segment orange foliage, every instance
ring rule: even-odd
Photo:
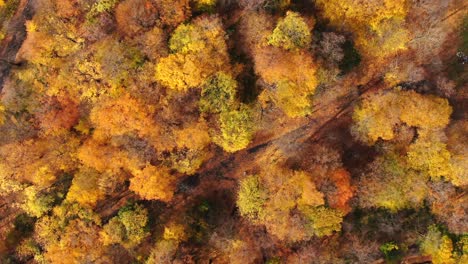
[[[114,173],[118,173],[121,169],[125,169],[129,171],[136,170],[145,164],[136,157],[132,157],[126,152],[122,150],[117,147],[100,143],[94,140],[90,139],[85,142],[78,150],[77,155],[78,159],[85,165],[94,169],[102,173],[108,171]]]
[[[112,137],[126,135],[126,134],[140,136],[138,137],[146,138],[157,146],[158,144],[159,128],[153,120],[153,109],[132,98],[129,94],[125,94],[115,99],[109,98],[104,100],[95,106],[91,112],[90,117],[96,128],[94,132],[93,137],[98,140],[105,140]]]
[[[336,189],[328,198],[328,204],[333,208],[340,210],[343,214],[347,214],[351,209],[349,203],[350,199],[354,196],[354,188],[351,184],[350,173],[343,168],[334,170],[330,175],[330,178],[335,185]]]
[[[148,200],[161,200],[165,202],[169,202],[172,198],[175,190],[176,185],[176,178],[172,176],[167,168],[161,167],[156,167],[151,165],[147,165],[143,170],[134,171],[134,177],[130,181],[130,189],[136,193],[142,198]]]
[[[190,17],[191,13],[189,4],[189,0],[156,0],[156,4],[162,23],[171,27],[174,27],[183,22]]]
[[[157,10],[152,1],[146,0],[125,0],[118,4],[115,10],[115,15],[118,28],[121,32],[130,37],[135,35],[139,33],[143,30],[153,25],[156,21]]]
[[[61,132],[67,131],[77,123],[79,116],[79,106],[77,102],[71,98],[64,96],[60,96],[55,98],[48,98],[43,107],[37,114],[37,117],[40,122],[41,129],[43,130],[46,135],[55,135]]]
[[[57,178],[61,173],[73,170],[77,166],[73,156],[79,143],[77,139],[72,137],[50,137],[47,139],[40,139],[9,143],[0,147],[0,178],[7,179],[11,179],[22,182],[31,182],[41,186],[50,186]]]

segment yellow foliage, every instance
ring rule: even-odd
[[[176,130],[175,133],[177,147],[181,148],[186,147],[190,149],[201,149],[206,147],[211,141],[210,137],[208,133],[208,127],[205,121],[201,121],[194,124],[190,125],[185,128],[180,130]]]
[[[393,212],[408,208],[418,208],[422,206],[424,201],[428,194],[427,178],[415,171],[408,168],[405,158],[395,154],[391,153],[375,159],[361,177],[358,185],[359,191],[359,201],[361,206],[368,208],[380,207],[385,208]]]
[[[196,26],[192,24],[182,24],[176,28],[171,37],[169,41],[169,46],[170,50],[174,53],[182,53],[180,54],[194,53],[198,52],[205,48],[206,40],[203,39],[203,32],[201,28]]]
[[[304,116],[311,113],[312,107],[312,102],[311,98],[312,94],[308,91],[301,90],[301,87],[292,82],[288,81],[281,81],[277,83],[276,90],[270,93],[273,93],[272,100],[290,117],[299,117]]]
[[[66,199],[72,202],[77,202],[84,206],[94,207],[98,201],[104,197],[104,195],[98,186],[99,178],[102,176],[98,172],[92,169],[88,168],[81,168],[79,172],[75,174],[73,179],[72,184],[68,192]]]
[[[414,126],[420,129],[433,129],[445,127],[449,122],[452,109],[446,99],[428,95],[422,95],[412,91],[405,91],[398,89],[393,89],[395,90],[374,94],[363,100],[359,106],[355,108],[353,115],[353,119],[355,123],[353,129],[354,134],[362,141],[373,145],[379,138],[386,140],[390,140],[394,138],[393,128],[398,124],[403,122],[410,126]]]
[[[432,263],[437,264],[454,264],[456,263],[453,255],[452,254],[453,248],[453,244],[451,240],[447,235],[443,235],[435,226],[430,226],[429,230],[421,244],[420,247],[421,252],[426,255],[431,255],[432,259]]]
[[[240,214],[253,220],[255,220],[258,216],[262,214],[263,207],[266,200],[266,193],[263,186],[260,185],[259,177],[255,175],[250,175],[240,181],[240,185],[238,193],[237,204]]]
[[[254,223],[265,225],[268,231],[282,240],[291,241],[301,241],[309,239],[315,235],[321,236],[331,234],[332,231],[339,230],[342,216],[340,212],[327,208],[323,207],[325,202],[323,194],[318,191],[310,175],[302,171],[292,171],[279,168],[280,167],[271,166],[259,175],[248,176],[241,181],[237,201],[237,205],[242,216],[246,217]],[[296,208],[305,208],[302,213],[297,212]],[[328,219],[322,222],[319,220],[322,216]]]
[[[422,139],[418,139],[416,142],[410,145],[407,155],[408,163],[411,168],[424,172],[433,179],[439,179],[440,177],[444,177],[448,180],[458,183],[457,174],[453,167],[451,153],[447,149],[446,144],[438,141],[431,141]]]
[[[1,104],[0,105],[0,126],[4,124],[5,120],[5,115],[6,115],[5,111],[6,111],[5,107]]]
[[[406,45],[409,40],[408,33],[403,24],[405,18],[409,7],[407,0],[382,0],[372,1],[350,0],[337,1],[319,0],[317,2],[322,9],[324,16],[330,20],[332,24],[339,27],[344,25],[347,28],[352,30],[356,35],[356,45],[360,48],[361,52],[369,54],[373,57],[383,57],[394,54],[396,51],[407,49]]]
[[[167,57],[161,59],[156,66],[156,73],[155,78],[163,85],[175,90],[184,91],[190,88],[199,87],[208,77],[217,72],[222,70],[229,71],[229,58],[225,41],[225,34],[221,23],[218,18],[206,18],[202,17],[194,21],[193,24],[185,25],[180,25],[175,31],[169,42],[171,50],[175,52]]]
[[[179,224],[171,223],[169,225],[164,228],[163,238],[166,240],[175,240],[179,242],[184,241],[187,239],[187,235],[186,235],[184,226]]]
[[[305,116],[311,111],[311,98],[315,91],[317,85],[316,70],[316,66],[310,54],[306,52],[287,52],[278,48],[270,47],[266,47],[257,49],[255,56],[255,69],[260,76],[268,83],[277,87],[270,90],[265,90],[262,94],[263,99],[269,98],[279,106],[288,116],[293,117]]]
[[[163,167],[156,167],[151,165],[147,165],[143,170],[133,171],[134,177],[130,179],[130,189],[137,194],[143,199],[150,200],[161,200],[167,202],[171,200],[173,196],[176,186],[176,178],[172,176],[167,168]]]

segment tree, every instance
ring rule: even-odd
[[[94,207],[98,201],[104,197],[104,193],[100,190],[98,185],[101,174],[95,170],[87,167],[82,167],[74,176],[71,186],[67,194],[66,200],[73,202],[77,202],[83,206],[87,206]]]
[[[118,28],[121,32],[130,37],[134,36],[140,33],[146,29],[148,29],[156,23],[157,15],[156,7],[154,6],[153,2],[145,0],[127,0],[119,3],[115,10],[115,15]]]
[[[203,162],[210,157],[208,147],[211,142],[210,136],[208,132],[209,130],[207,125],[202,119],[201,121],[189,124],[187,124],[185,128],[174,131],[174,135],[176,144],[176,147],[170,151],[170,154],[167,160],[171,167],[182,173],[189,174],[194,174],[199,169]]]
[[[262,92],[261,97],[267,98],[277,104],[288,116],[293,117],[304,116],[311,112],[311,98],[315,91],[317,85],[316,72],[316,66],[310,54],[306,52],[288,52],[278,48],[270,47],[256,49],[254,56],[256,72],[269,84],[271,84],[271,89],[266,89]]]
[[[247,217],[253,219],[257,218],[264,213],[261,212],[266,201],[266,193],[263,186],[260,185],[259,178],[255,175],[251,175],[241,180],[239,189],[238,193],[237,204],[241,216]]]
[[[309,174],[302,171],[291,171],[277,167],[277,165],[268,167],[258,175],[249,176],[243,179],[240,184],[237,200],[237,204],[240,214],[248,219],[253,223],[259,225],[265,225],[268,232],[282,240],[291,242],[295,242],[308,240],[313,236],[322,236],[329,235],[334,231],[339,231],[341,228],[341,223],[343,214],[339,211],[329,208],[323,206],[325,202],[323,194],[318,191]]]
[[[465,213],[468,209],[468,194],[462,191],[464,189],[457,188],[448,182],[437,181],[430,184],[431,190],[430,195],[428,198],[428,204],[430,205],[431,213],[434,214],[437,220],[445,224],[450,232],[454,234],[461,234],[468,233],[468,215]]]
[[[6,118],[6,114],[5,111],[6,113],[5,105],[4,107],[1,103],[0,105],[0,126],[4,124]]]
[[[176,180],[175,176],[171,175],[168,169],[164,167],[156,167],[151,165],[147,165],[143,170],[133,172],[134,177],[130,179],[130,190],[136,193],[142,198],[148,200],[160,200],[168,202],[172,199],[176,186]]]
[[[93,262],[106,261],[102,258],[104,248],[99,241],[99,232],[100,220],[99,216],[92,212],[92,210],[84,208],[75,203],[64,202],[59,206],[54,207],[50,216],[45,216],[39,219],[35,226],[34,237],[44,250],[44,258],[49,262],[56,263],[60,263]]]
[[[432,259],[432,263],[437,264],[445,264],[456,263],[456,262],[452,254],[453,248],[453,242],[448,236],[443,234],[438,230],[436,226],[430,226],[428,232],[424,237],[420,245],[420,249],[422,253],[427,255],[431,255]]]
[[[309,206],[302,206],[298,208],[303,213],[305,217],[308,221],[307,225],[310,227],[313,234],[320,237],[325,236],[331,235],[333,232],[341,230],[341,224],[343,220],[343,214],[335,209],[328,208],[324,206],[313,207]]]
[[[227,112],[222,112],[219,116],[220,129],[220,133],[213,139],[215,143],[222,147],[225,150],[229,152],[234,152],[242,149],[246,147],[250,142],[253,136],[253,126],[252,113],[250,109],[245,106],[241,106],[238,110],[234,110]]]
[[[404,27],[404,21],[408,11],[409,3],[405,0],[381,0],[369,2],[365,2],[357,0],[331,1],[323,0],[318,0],[317,3],[322,10],[323,16],[330,20],[331,24],[338,27],[345,27],[345,29],[352,30],[356,37],[356,43],[362,53],[374,58],[381,58],[392,55],[399,51],[407,49],[407,44],[409,40],[409,32]]]
[[[424,200],[428,194],[427,178],[415,171],[408,168],[404,158],[394,153],[389,153],[377,158],[369,165],[361,176],[358,186],[358,192],[359,202],[362,207],[382,207],[394,212],[407,208],[417,208],[422,206]]]
[[[222,71],[229,72],[229,58],[225,41],[225,33],[218,17],[202,17],[195,20],[192,24],[184,25],[180,25],[174,32],[169,41],[169,47],[174,53],[160,60],[156,67],[156,73],[155,78],[163,85],[175,90],[184,91],[190,88],[198,87],[208,78],[217,72]]]
[[[424,129],[433,130],[444,128],[449,122],[452,109],[446,99],[428,95],[422,95],[412,91],[404,91],[397,88],[390,91],[376,93],[363,100],[355,109],[353,115],[354,124],[352,128],[353,133],[359,140],[372,145],[380,138],[384,140],[390,140],[394,138],[394,127],[399,124],[404,123],[418,128],[420,132]]]
[[[53,137],[24,140],[3,145],[0,148],[0,166],[2,169],[0,172],[0,178],[12,184],[11,187],[15,186],[14,182],[21,183],[32,183],[42,188],[49,187],[66,172],[73,171],[76,167],[76,161],[73,156],[79,144],[78,138],[67,135],[62,135],[58,137]]]
[[[201,11],[213,11],[216,6],[217,0],[195,0],[196,6],[197,9]]]
[[[191,12],[189,2],[189,0],[155,0],[160,19],[163,24],[173,28],[185,21],[191,16]]]
[[[311,35],[310,28],[302,17],[297,12],[288,11],[285,17],[279,21],[276,27],[270,37],[268,43],[276,47],[280,47],[287,50],[295,50],[307,47],[311,42]]]
[[[235,108],[236,104],[237,82],[229,75],[223,72],[219,72],[208,79],[202,87],[200,102],[200,108],[201,112],[216,113],[225,112]]]
[[[21,204],[21,208],[27,213],[31,216],[38,218],[40,217],[52,209],[52,204],[54,201],[53,197],[40,191],[37,187],[33,186],[29,186],[22,191],[25,197],[25,200],[23,204]]]
[[[451,158],[451,154],[447,149],[445,144],[441,142],[429,142],[419,138],[416,142],[410,145],[407,155],[408,163],[409,167],[427,174],[433,179],[437,179],[443,176],[449,179],[453,179],[453,169],[450,163]]]
[[[312,94],[307,91],[303,91],[299,86],[292,82],[288,81],[281,81],[277,83],[276,88],[273,93],[272,99],[275,103],[278,106],[285,112],[287,116],[292,117],[298,117],[305,116],[311,113],[312,110],[311,105],[311,98]]]
[[[153,110],[146,105],[144,105],[137,100],[133,98],[127,93],[116,98],[107,98],[100,103],[95,105],[90,115],[90,121],[94,124],[95,128],[93,135],[94,138],[101,141],[114,137],[128,134],[132,135],[133,134],[143,138],[148,138],[152,142],[157,143],[158,133],[159,129],[156,125],[152,118]]]
[[[103,230],[100,234],[104,245],[108,245],[116,243],[120,243],[126,247],[131,248],[136,246],[149,234],[146,229],[148,222],[148,211],[142,205],[134,205],[121,208],[117,216],[109,220],[108,224],[104,225]]]
[[[42,131],[47,135],[57,135],[66,132],[70,129],[77,123],[79,116],[79,112],[78,103],[70,97],[66,96],[62,96],[55,98],[47,98],[46,101],[39,111],[36,112],[36,116],[40,124]]]

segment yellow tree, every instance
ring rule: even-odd
[[[318,0],[318,6],[323,10],[323,15],[335,26],[340,27],[344,26],[347,29],[351,30],[356,36],[356,43],[359,49],[362,54],[367,54],[372,58],[382,58],[394,54],[399,51],[407,49],[407,44],[409,40],[409,32],[404,28],[404,23],[408,10],[409,4],[407,0],[381,0],[373,1],[351,0],[336,1]]]
[[[180,25],[174,32],[169,41],[169,47],[174,53],[160,60],[156,67],[156,80],[165,86],[175,90],[184,91],[190,88],[199,87],[208,77],[221,70],[229,72],[229,58],[225,41],[225,34],[220,20],[216,17],[201,17],[187,25]]]
[[[311,98],[315,91],[317,85],[316,72],[317,67],[309,53],[304,51],[298,52],[289,52],[280,48],[270,47],[264,47],[256,49],[254,57],[255,61],[255,70],[267,83],[272,85],[273,89],[264,89],[262,97],[270,99],[278,105],[288,116],[293,117],[304,116],[310,113],[312,103]]]
[[[71,187],[69,189],[66,199],[72,202],[77,202],[83,206],[87,206],[94,207],[98,201],[104,197],[104,193],[100,190],[98,185],[101,174],[94,170],[90,168],[82,167],[74,176]]]
[[[329,235],[341,229],[341,223],[343,214],[339,211],[324,206],[325,201],[322,193],[318,191],[314,183],[311,179],[310,175],[302,171],[291,171],[273,166],[267,167],[258,175],[249,176],[241,180],[238,194],[237,203],[240,214],[248,219],[253,223],[259,225],[265,225],[268,232],[282,240],[293,242],[308,240],[313,236],[320,236]]]
[[[389,140],[393,139],[395,135],[393,131],[396,125],[403,123],[407,125],[417,127],[420,133],[426,130],[430,131],[444,128],[449,122],[452,109],[447,100],[429,95],[422,95],[412,91],[404,91],[397,88],[390,91],[379,92],[364,99],[355,109],[353,115],[354,124],[352,130],[357,138],[366,143],[373,144],[380,138],[384,140]]]
[[[171,167],[182,173],[189,174],[193,174],[197,171],[204,161],[210,157],[208,147],[211,142],[210,136],[208,132],[209,130],[207,125],[203,120],[198,122],[189,124],[184,128],[179,130],[174,131],[175,140],[177,146],[172,150],[168,161],[171,165]]]

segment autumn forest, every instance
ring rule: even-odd
[[[210,264],[294,264],[401,263],[468,264],[468,3],[463,0],[0,0],[0,264],[59,264]]]

